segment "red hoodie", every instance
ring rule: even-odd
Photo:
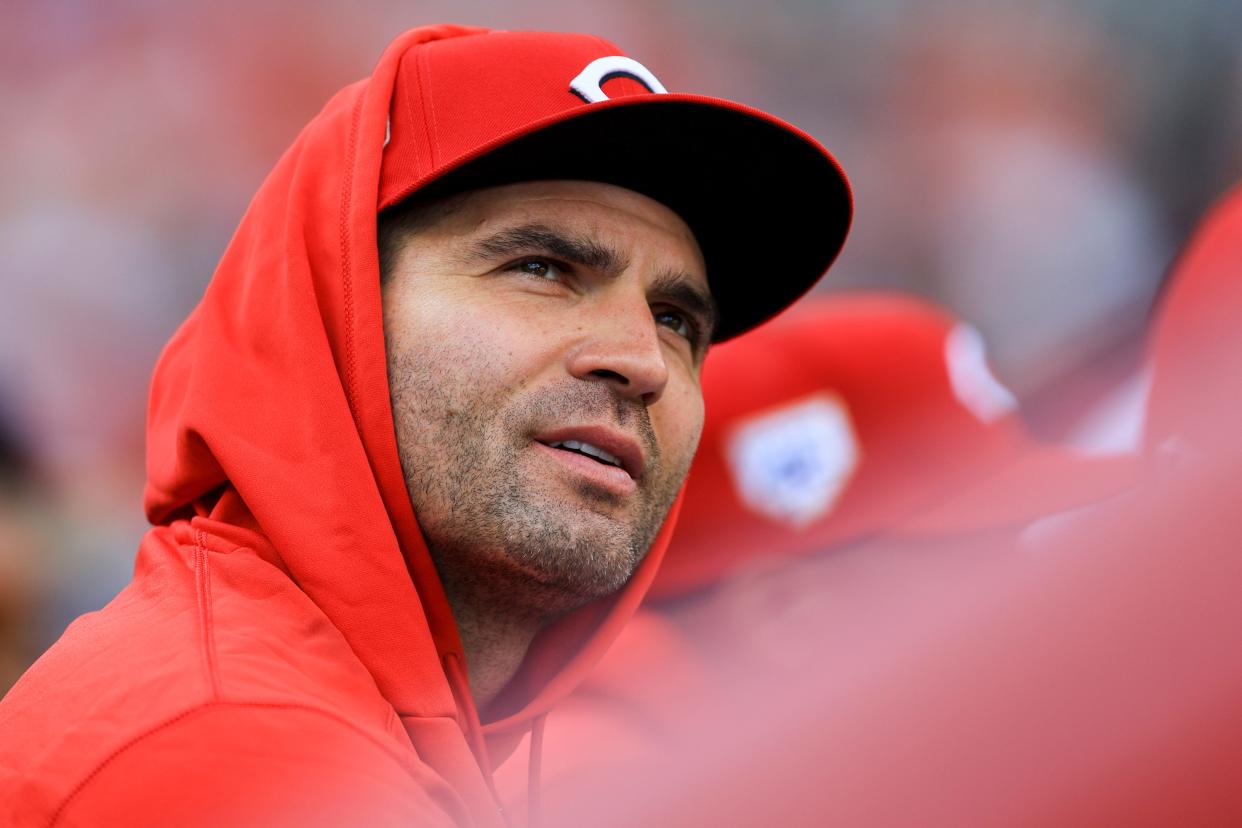
[[[482,726],[470,698],[459,636],[408,499],[395,443],[385,365],[375,233],[386,121],[400,62],[414,44],[467,30],[443,27],[410,31],[388,48],[371,78],[340,91],[302,133],[258,191],[201,302],[168,345],[155,371],[149,413],[146,512],[153,525],[140,544],[133,581],[104,610],[79,618],[0,703],[0,821],[7,825],[502,825],[506,820],[491,783],[492,768],[588,670],[634,611],[658,568],[677,506],[627,589],[553,624],[535,640],[522,667],[499,701],[510,716]]]

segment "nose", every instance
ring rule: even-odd
[[[568,357],[568,369],[571,375],[579,379],[608,383],[620,395],[640,401],[645,405],[652,405],[660,398],[668,382],[669,374],[668,366],[651,310],[645,299],[638,301],[602,303],[581,319],[582,335]]]

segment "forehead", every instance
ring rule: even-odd
[[[631,253],[676,260],[662,264],[677,266],[707,284],[703,254],[691,229],[678,214],[659,202],[635,191],[604,183],[583,181],[534,181],[473,190],[447,199],[420,227],[424,233],[444,237],[479,236],[506,226],[528,222],[552,222],[581,233],[604,236],[612,243],[625,245]]]

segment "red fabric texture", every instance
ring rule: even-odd
[[[133,580],[108,607],[77,620],[0,703],[0,822],[13,825],[498,825],[505,821],[491,790],[491,771],[538,718],[578,683],[629,618],[654,577],[677,509],[625,591],[569,616],[540,635],[502,701],[512,716],[481,726],[465,683],[461,642],[407,496],[395,442],[386,375],[375,235],[386,127],[401,69],[426,41],[468,41],[476,29],[434,27],[407,32],[388,48],[371,77],[339,92],[301,134],[256,194],[200,303],[167,346],[155,371],[149,412],[146,511],[154,526],[141,542]]]

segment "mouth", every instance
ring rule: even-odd
[[[645,464],[645,456],[641,445],[637,440],[622,432],[604,426],[582,426],[559,429],[535,435],[535,441],[556,452],[581,458],[586,462],[599,466],[601,470],[617,476],[620,471],[634,483],[641,478]]]

